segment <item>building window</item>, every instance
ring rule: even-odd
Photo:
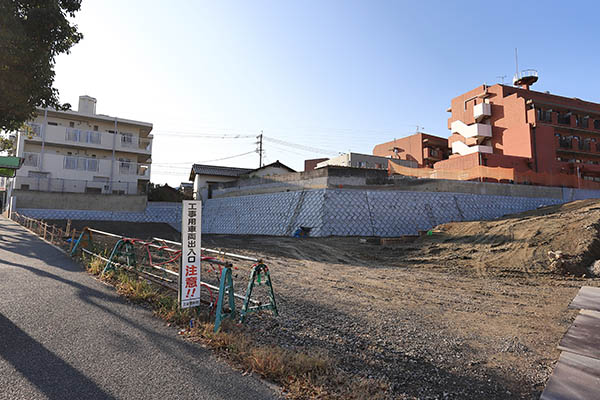
[[[73,128],[75,125],[75,123],[71,121],[70,123],[69,121],[69,127]]]
[[[579,140],[579,150],[586,151],[591,151],[591,143],[592,139],[588,138],[584,138],[583,140]]]
[[[39,154],[37,153],[24,153],[24,161],[23,165],[28,166],[37,167],[38,165]]]
[[[571,114],[570,112],[568,113],[558,113],[558,123],[561,124],[570,125],[571,121]]]
[[[572,147],[572,136],[568,136],[566,137],[559,134],[554,135],[558,137],[559,145],[560,148],[569,149],[573,148]]]
[[[594,129],[596,129],[600,130],[600,120],[594,120]]]
[[[58,123],[54,122],[47,122],[48,125],[53,126],[58,126]]]
[[[119,168],[119,172],[122,174],[133,174],[134,172],[134,167],[131,162],[128,161],[130,160],[120,159]]]
[[[131,147],[133,144],[133,134],[129,133],[121,133],[121,144],[125,147]]]
[[[552,122],[552,110],[545,110],[537,108],[537,115],[538,121],[543,122]]]
[[[98,130],[98,126],[96,125],[93,126],[93,131],[97,132]]]
[[[589,125],[588,126],[589,117],[587,116],[577,116],[576,121],[576,126],[582,128],[587,129]]]

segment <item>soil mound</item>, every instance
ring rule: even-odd
[[[598,238],[600,223],[600,200],[583,200],[556,206],[545,207],[532,211],[506,216],[498,220],[454,223],[443,224],[433,229],[433,235],[420,238],[415,243],[423,253],[425,259],[429,254],[434,258],[446,258],[447,262],[473,266],[477,271],[489,273],[553,273],[563,275],[591,276],[592,272],[591,266],[600,258],[600,242]]]

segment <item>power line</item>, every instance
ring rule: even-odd
[[[280,144],[281,145],[290,147],[294,148],[298,150],[303,150],[308,152],[315,153],[331,155],[337,155],[340,153],[329,150],[326,150],[313,147],[294,143],[286,141],[265,136],[264,140]]]
[[[217,139],[243,139],[254,138],[254,135],[239,135],[217,134],[212,134],[192,133],[188,134],[178,133],[173,133],[155,132],[160,135],[157,137],[181,138],[194,138]]]
[[[196,164],[212,162],[230,159],[240,157],[251,154],[255,153],[257,151],[250,151],[248,152],[247,152],[231,156],[215,159],[209,160],[197,161],[186,163],[184,164]],[[158,166],[163,165],[167,165],[165,166],[176,164],[174,163],[162,163],[164,164],[158,163],[154,163],[151,165],[156,165]],[[174,167],[177,168],[183,168],[181,167]]]

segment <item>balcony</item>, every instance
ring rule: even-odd
[[[141,138],[137,136],[130,135],[124,134],[119,134],[117,140],[117,144],[116,148],[124,151],[131,152],[139,152],[147,154],[151,154],[152,146],[152,138]]]
[[[127,162],[119,161],[119,174],[124,175],[135,175],[139,179],[150,179],[150,164],[143,164],[132,162]]]
[[[466,138],[479,138],[492,137],[492,130],[490,125],[479,123],[468,125],[463,122],[459,120],[451,122],[451,132],[456,133]]]
[[[473,109],[474,116],[475,120],[479,122],[480,121],[487,117],[491,117],[491,104],[487,103],[479,103],[481,104],[476,104]]]
[[[428,147],[427,147],[423,149],[423,158],[427,160],[441,160],[443,157],[443,151],[436,149]]]
[[[44,135],[47,143],[62,145],[111,150],[113,149],[131,153],[146,154],[150,155],[152,150],[152,137],[141,138],[132,134],[118,134],[115,138],[115,134],[107,132],[90,131],[61,126],[47,125]],[[27,141],[41,142],[42,138],[43,130],[40,124],[29,124],[27,129],[23,132]]]
[[[137,182],[113,182],[111,185],[109,182],[99,181],[53,178],[33,177],[17,176],[15,183],[15,189],[24,190],[64,193],[81,193],[104,194],[133,195],[147,194],[145,188],[139,187]]]
[[[452,150],[453,154],[466,155],[476,153],[487,153],[492,154],[493,150],[491,146],[481,145],[468,146],[464,143],[460,141],[456,141],[452,143]]]

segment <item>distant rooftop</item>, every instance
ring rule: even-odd
[[[237,177],[250,172],[254,169],[220,166],[216,166],[199,164],[193,164],[190,176],[190,180],[193,181],[196,174],[205,175],[225,176],[232,177]]]
[[[97,100],[91,96],[83,95],[79,97],[79,102],[77,111],[73,110],[59,110],[52,108],[46,108],[38,107],[38,113],[43,113],[47,111],[52,113],[63,114],[75,117],[85,116],[87,118],[92,118],[98,120],[124,123],[141,126],[144,126],[152,129],[153,125],[152,123],[121,118],[119,118],[103,114],[96,114],[96,106]]]

